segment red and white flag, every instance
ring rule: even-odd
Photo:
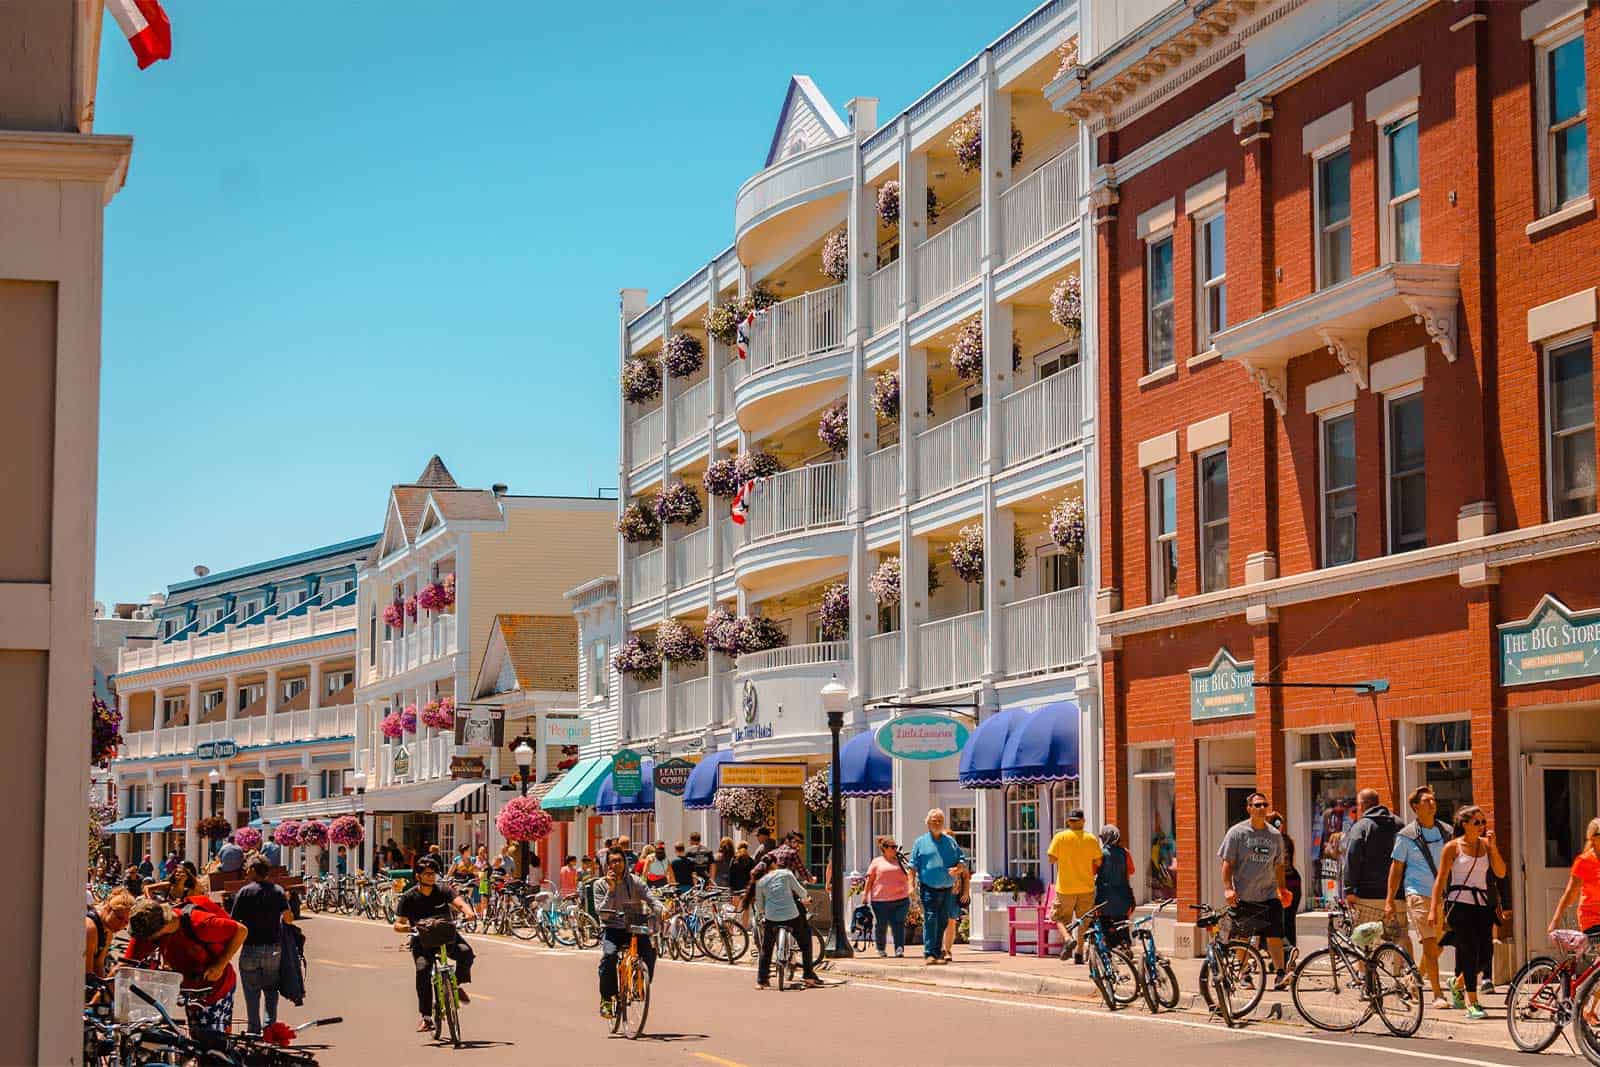
[[[749,480],[740,484],[732,500],[730,508],[730,517],[735,524],[744,525],[749,508],[749,499],[754,490],[755,480]]]
[[[736,330],[736,344],[738,358],[742,360],[747,359],[750,330],[755,320],[755,313],[752,309],[747,315],[746,319],[739,324]]]
[[[127,38],[136,56],[139,68],[144,69],[158,61],[171,57],[171,32],[170,23],[158,0],[106,0],[106,6]]]

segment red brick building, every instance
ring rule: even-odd
[[[1107,810],[1135,843],[1141,895],[1165,891],[1151,860],[1170,861],[1179,901],[1221,900],[1216,848],[1257,787],[1287,816],[1311,909],[1318,891],[1317,863],[1345,824],[1356,788],[1371,785],[1401,814],[1411,786],[1433,783],[1446,811],[1468,801],[1483,805],[1512,866],[1519,942],[1541,932],[1600,793],[1600,515],[1596,515],[1593,352],[1600,239],[1592,191],[1600,163],[1586,132],[1600,74],[1600,7],[1577,0],[1511,3],[1386,0],[1355,4],[1225,1],[1170,5],[1131,36],[1092,49],[1050,88],[1055,106],[1084,120],[1095,153],[1092,195],[1099,379],[1099,591]],[[1260,687],[1380,680],[1379,690]]]

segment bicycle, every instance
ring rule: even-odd
[[[430,959],[432,990],[432,1008],[433,1036],[436,1041],[443,1040],[446,1034],[452,1046],[459,1047],[462,1041],[459,1017],[459,987],[456,977],[456,964],[447,951],[457,936],[457,926],[452,920],[436,919],[420,924],[425,928],[412,932],[421,947],[435,954]]]
[[[1120,943],[1128,936],[1126,922],[1119,920],[1109,920],[1099,915],[1105,905],[1103,901],[1080,916],[1066,928],[1069,935],[1082,926],[1089,941],[1086,957],[1091,978],[1109,1010],[1113,1011],[1130,1004],[1140,996],[1142,984],[1141,969],[1136,965],[1130,952]],[[1113,938],[1117,940],[1116,946],[1110,942]]]
[[[1383,940],[1383,923],[1375,922],[1354,926],[1350,911],[1338,905],[1328,915],[1328,946],[1310,953],[1298,962],[1290,982],[1291,999],[1300,1015],[1320,1029],[1339,1033],[1359,1028],[1376,1012],[1384,1025],[1396,1037],[1412,1037],[1419,1031],[1423,1017],[1423,989],[1421,977],[1407,952],[1391,941]]]
[[[1550,940],[1558,955],[1532,957],[1513,977],[1506,993],[1507,1023],[1511,1039],[1523,1052],[1538,1053],[1549,1047],[1569,1023],[1585,1023],[1575,1008],[1579,1001],[1576,994],[1600,969],[1600,928],[1592,934],[1571,930],[1553,930]]]
[[[1163,1007],[1171,1010],[1177,1008],[1180,993],[1175,973],[1169,959],[1158,951],[1152,926],[1155,919],[1163,911],[1174,903],[1171,899],[1159,903],[1154,911],[1134,922],[1130,930],[1130,936],[1136,948],[1133,954],[1140,967],[1140,988],[1150,1012],[1155,1015]]]
[[[649,969],[638,952],[638,937],[651,935],[651,927],[646,924],[629,924],[628,931],[631,935],[626,949],[619,954],[617,962],[617,994],[614,1001],[611,1022],[611,1032],[622,1034],[630,1039],[636,1039],[642,1035],[649,1008],[651,980]]]
[[[1220,912],[1206,904],[1193,904],[1192,908],[1197,911],[1196,928],[1216,930],[1208,939],[1199,976],[1200,991],[1209,1009],[1220,1017],[1229,1028],[1242,1024],[1258,1005],[1265,989],[1266,964],[1258,948],[1248,942],[1231,938],[1231,933],[1235,915],[1232,908]]]

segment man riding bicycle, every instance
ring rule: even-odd
[[[417,1032],[432,1030],[432,970],[435,954],[422,948],[414,935],[419,923],[429,920],[449,919],[454,911],[463,919],[473,919],[474,913],[458,893],[447,884],[440,884],[440,862],[430,856],[418,860],[416,870],[417,884],[402,894],[396,908],[397,918],[393,928],[398,932],[413,932],[410,944],[416,975],[416,988],[420,1017]],[[463,1004],[471,1002],[464,986],[470,981],[474,952],[458,932],[446,951],[457,965],[458,1000]]]
[[[617,975],[618,957],[634,936],[629,929],[630,925],[642,925],[650,914],[661,915],[661,906],[651,895],[643,880],[628,870],[625,853],[622,848],[614,846],[606,854],[605,877],[596,883],[595,898],[603,928],[601,941],[602,955],[598,970],[601,1014],[607,1017],[613,1015],[618,984]],[[640,933],[637,937],[637,951],[653,978],[656,953],[650,935]]]

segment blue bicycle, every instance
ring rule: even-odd
[[[1130,1004],[1140,996],[1142,984],[1141,970],[1126,946],[1130,940],[1126,921],[1104,919],[1097,914],[1104,908],[1103,902],[1082,915],[1067,928],[1069,934],[1081,927],[1085,929],[1089,943],[1086,955],[1091,978],[1110,1011]]]
[[[1133,954],[1140,968],[1140,988],[1149,1010],[1154,1014],[1164,1007],[1169,1010],[1175,1009],[1179,1001],[1180,993],[1175,973],[1168,958],[1161,954],[1157,947],[1153,929],[1154,920],[1163,911],[1174,903],[1171,899],[1160,903],[1154,911],[1133,922],[1130,932],[1134,948]]]

